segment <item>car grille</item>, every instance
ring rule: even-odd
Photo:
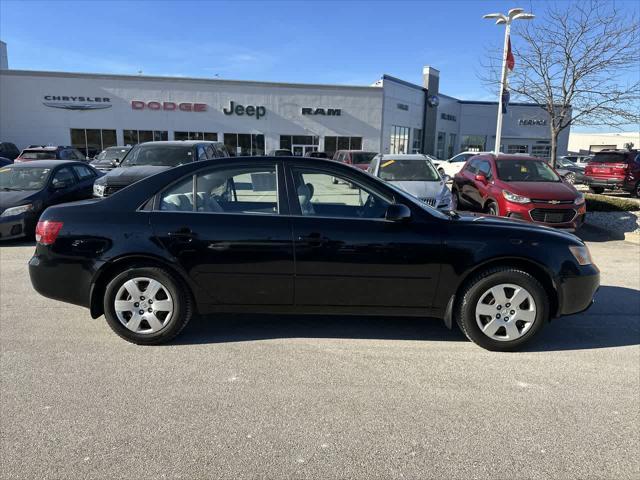
[[[550,223],[566,223],[572,221],[577,212],[573,209],[545,209],[538,208],[531,210],[530,214],[532,219],[537,222]]]
[[[128,185],[110,185],[105,187],[104,194],[105,197],[113,194],[126,187]]]
[[[420,200],[430,206],[435,207],[436,205],[436,199],[434,198],[421,198]]]
[[[549,200],[535,199],[531,199],[531,202],[541,204],[552,204],[556,205],[561,204],[573,204],[575,200],[563,200],[565,201],[559,200]]]

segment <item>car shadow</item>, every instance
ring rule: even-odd
[[[0,248],[5,248],[5,247],[9,248],[14,247],[35,247],[36,245],[35,239],[27,239],[24,238],[20,239],[0,241]]]
[[[633,213],[627,212],[607,212],[610,223],[616,226],[615,229],[609,228],[604,228],[598,225],[586,223],[575,233],[582,239],[586,241],[599,242],[604,242],[614,240],[625,240],[625,233],[635,232],[638,228],[638,218]]]
[[[392,340],[462,342],[467,340],[457,327],[452,330],[447,329],[441,320],[408,317],[299,315],[226,314],[209,316],[196,316],[172,344],[180,345],[238,342],[284,338],[323,338]],[[640,292],[629,288],[602,286],[596,296],[596,303],[586,312],[553,320],[536,339],[524,347],[522,351],[535,352],[608,348],[640,344]]]

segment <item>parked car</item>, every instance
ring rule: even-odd
[[[85,163],[74,161],[35,160],[30,162],[13,164],[0,168],[0,240],[12,239],[34,235],[37,221],[41,214],[47,207],[61,203],[84,199],[91,198],[93,181],[102,174]]]
[[[589,186],[594,193],[603,193],[605,189],[609,189],[616,190],[621,189],[629,192],[633,195],[640,197],[640,156],[638,150],[604,150],[595,154],[590,162],[586,165],[584,182]]]
[[[446,184],[448,177],[443,178],[436,170],[429,158],[425,155],[419,154],[378,154],[372,160],[368,170],[371,174],[405,191],[432,207],[447,211],[454,209],[451,192]]]
[[[349,165],[357,167],[363,170],[367,170],[371,161],[377,154],[377,152],[372,152],[356,150],[337,150],[333,156],[333,160]]]
[[[130,146],[113,146],[105,149],[97,155],[96,159],[90,163],[93,167],[103,172],[107,172],[119,165],[119,164],[125,157],[132,147]]]
[[[95,182],[92,194],[96,197],[106,197],[142,179],[168,169],[188,163],[218,158],[229,157],[228,151],[222,142],[204,141],[158,141],[139,144],[133,147],[122,161],[113,169]]]
[[[557,161],[557,166],[556,170],[558,174],[562,177],[565,182],[573,184],[579,184],[584,182],[584,178],[585,166],[579,163],[571,161],[561,156]]]
[[[470,158],[477,155],[483,155],[491,152],[478,152],[466,151],[460,153],[456,155],[450,159],[446,160],[440,160],[434,163],[441,175],[447,175],[452,178],[456,175]]]
[[[14,160],[20,154],[20,150],[16,146],[16,145],[10,142],[0,142],[0,157],[6,158],[10,160]]]
[[[314,158],[318,158],[327,159],[331,158],[326,152],[314,151],[310,151],[305,154],[305,157]]]
[[[290,150],[282,149],[275,149],[277,150],[272,150],[267,153],[268,156],[293,156],[293,154]]]
[[[452,191],[457,198],[458,209],[464,207],[498,216],[503,216],[553,227],[575,230],[583,224],[586,212],[584,196],[576,190],[574,186],[563,181],[544,159],[517,155],[502,155],[486,154],[472,157],[454,178]]]
[[[560,157],[576,164],[580,166],[585,167],[592,158],[592,155],[575,155],[570,154]]]
[[[13,160],[4,157],[0,157],[0,167],[3,167],[9,165],[13,163]]]
[[[585,244],[575,236],[501,218],[438,212],[396,187],[357,169],[322,159],[259,157],[241,157],[186,164],[154,175],[102,201],[47,208],[37,226],[37,246],[28,266],[33,287],[44,296],[87,307],[94,318],[104,315],[111,328],[124,339],[139,344],[159,344],[173,339],[185,326],[194,312],[205,315],[223,311],[401,315],[442,318],[449,327],[455,320],[469,339],[490,350],[514,350],[532,339],[551,318],[576,313],[590,307],[600,276]],[[333,176],[342,179],[338,187],[330,183]]]
[[[27,162],[35,160],[68,160],[87,161],[87,157],[84,155],[77,149],[71,146],[30,146],[22,151],[18,157],[13,162],[18,163]]]

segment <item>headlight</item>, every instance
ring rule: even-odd
[[[515,194],[506,190],[503,190],[503,195],[505,199],[511,202],[523,204],[525,203],[529,203],[531,200],[527,197]]]
[[[573,246],[569,246],[569,249],[577,261],[581,265],[588,265],[592,264],[592,260],[588,249],[586,245],[581,246],[577,246],[571,245]]]
[[[585,198],[583,194],[581,192],[578,197],[576,199],[574,203],[576,205],[581,205],[585,203]]]
[[[104,196],[105,186],[100,184],[94,184],[93,187],[93,195],[98,197],[102,197]]]
[[[9,208],[4,211],[0,216],[4,217],[13,216],[19,215],[33,210],[33,204],[29,204],[25,205]]]

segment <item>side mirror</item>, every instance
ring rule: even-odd
[[[389,206],[385,214],[385,219],[391,221],[397,222],[410,220],[411,216],[411,211],[406,205],[394,203]]]
[[[116,158],[112,160],[112,165],[115,167],[119,166],[119,165],[121,162],[119,158]]]
[[[53,190],[61,190],[66,188],[69,186],[67,182],[63,181],[58,181],[53,183],[52,182],[52,186]]]
[[[475,180],[484,184],[486,184],[487,183],[487,179],[485,175],[481,174],[477,174],[475,177]]]
[[[447,174],[443,174],[445,175],[442,175],[442,178],[445,183],[449,182],[451,180],[451,176]]]

